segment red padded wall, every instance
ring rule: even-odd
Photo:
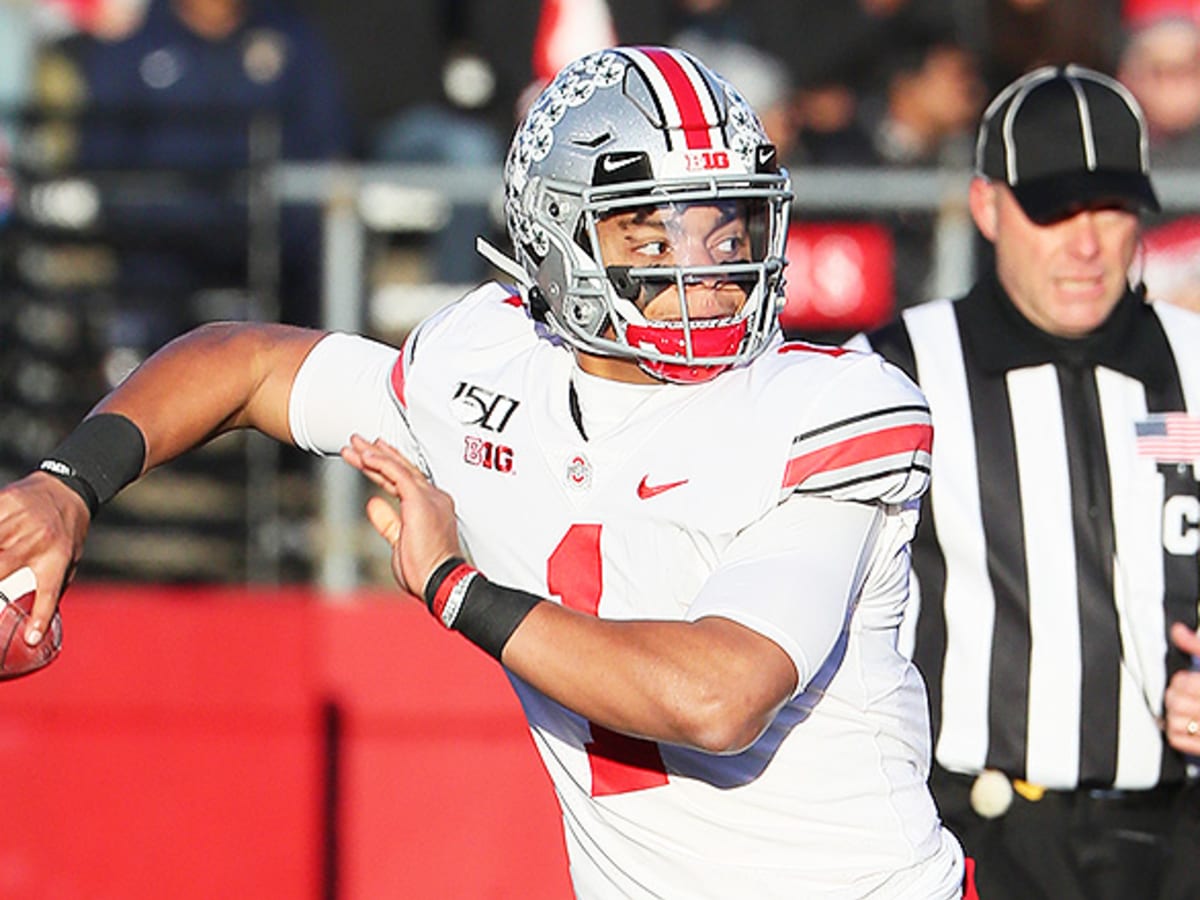
[[[278,898],[567,898],[570,894],[554,797],[501,668],[459,638],[440,629],[417,604],[379,593],[329,600],[300,589],[249,592],[224,588],[161,588],[79,584],[64,599],[64,649],[59,661],[29,678],[0,684],[0,760],[7,813],[0,848],[0,896],[8,900]],[[329,793],[329,709],[337,709],[336,792]]]

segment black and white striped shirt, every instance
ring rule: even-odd
[[[907,310],[899,321],[850,345],[869,344],[919,382],[930,403],[934,419],[933,480],[914,547],[913,653],[929,684],[938,763],[953,772],[972,773],[991,767],[1055,790],[1097,785],[1135,789],[1182,780],[1184,760],[1166,744],[1159,722],[1167,679],[1190,661],[1170,645],[1166,632],[1174,620],[1196,627],[1200,577],[1199,434],[1189,438],[1200,417],[1200,316],[1128,293],[1100,331],[1076,342],[1053,338],[1034,328],[1018,313],[992,277],[958,301],[935,301]],[[1184,433],[1179,454],[1147,441],[1166,420]]]

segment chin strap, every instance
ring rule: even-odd
[[[549,307],[541,289],[518,262],[500,251],[482,237],[476,237],[476,250],[487,261],[514,280],[534,319],[539,322],[546,323]]]
[[[535,289],[536,284],[523,267],[517,261],[506,255],[482,237],[476,237],[476,252],[494,266],[514,280],[518,285],[526,290]]]

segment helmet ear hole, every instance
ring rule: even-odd
[[[603,328],[606,317],[603,303],[596,298],[568,296],[563,299],[562,307],[564,315],[569,319],[572,326],[578,331],[592,335],[598,334]]]

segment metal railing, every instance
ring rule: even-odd
[[[449,169],[437,166],[367,166],[284,165],[278,168],[275,189],[281,201],[321,204],[324,210],[325,268],[324,325],[330,329],[360,330],[367,296],[364,261],[368,229],[360,212],[364,192],[381,185],[436,192],[449,201],[492,202],[501,188],[500,173],[492,169]],[[793,172],[794,208],[806,215],[833,215],[865,219],[903,211],[930,213],[935,221],[932,254],[931,296],[952,296],[966,289],[974,277],[976,234],[967,203],[970,172],[927,170],[839,169],[826,168]],[[362,492],[361,481],[348,467],[332,461],[321,469],[320,514],[322,521],[318,581],[331,592],[347,591],[359,583],[356,535],[360,533]],[[1165,212],[1179,212],[1200,209],[1200,170],[1157,173],[1155,180]]]
[[[403,204],[406,198],[433,197],[444,202],[496,205],[502,190],[499,169],[411,165],[325,164],[284,164],[260,168],[256,182],[258,205],[300,204],[318,208],[322,213],[323,271],[321,324],[330,330],[366,331],[371,290],[369,266],[373,235],[372,199],[387,191],[391,203]],[[950,296],[963,292],[974,277],[977,237],[967,204],[970,173],[964,171],[819,168],[793,172],[794,212],[799,216],[863,221],[909,212],[930,215],[933,223],[929,286],[929,296]],[[362,503],[365,491],[357,474],[336,459],[319,463],[313,569],[318,583],[335,595],[361,585],[364,555]],[[1154,179],[1166,213],[1200,210],[1200,169],[1157,173]]]

